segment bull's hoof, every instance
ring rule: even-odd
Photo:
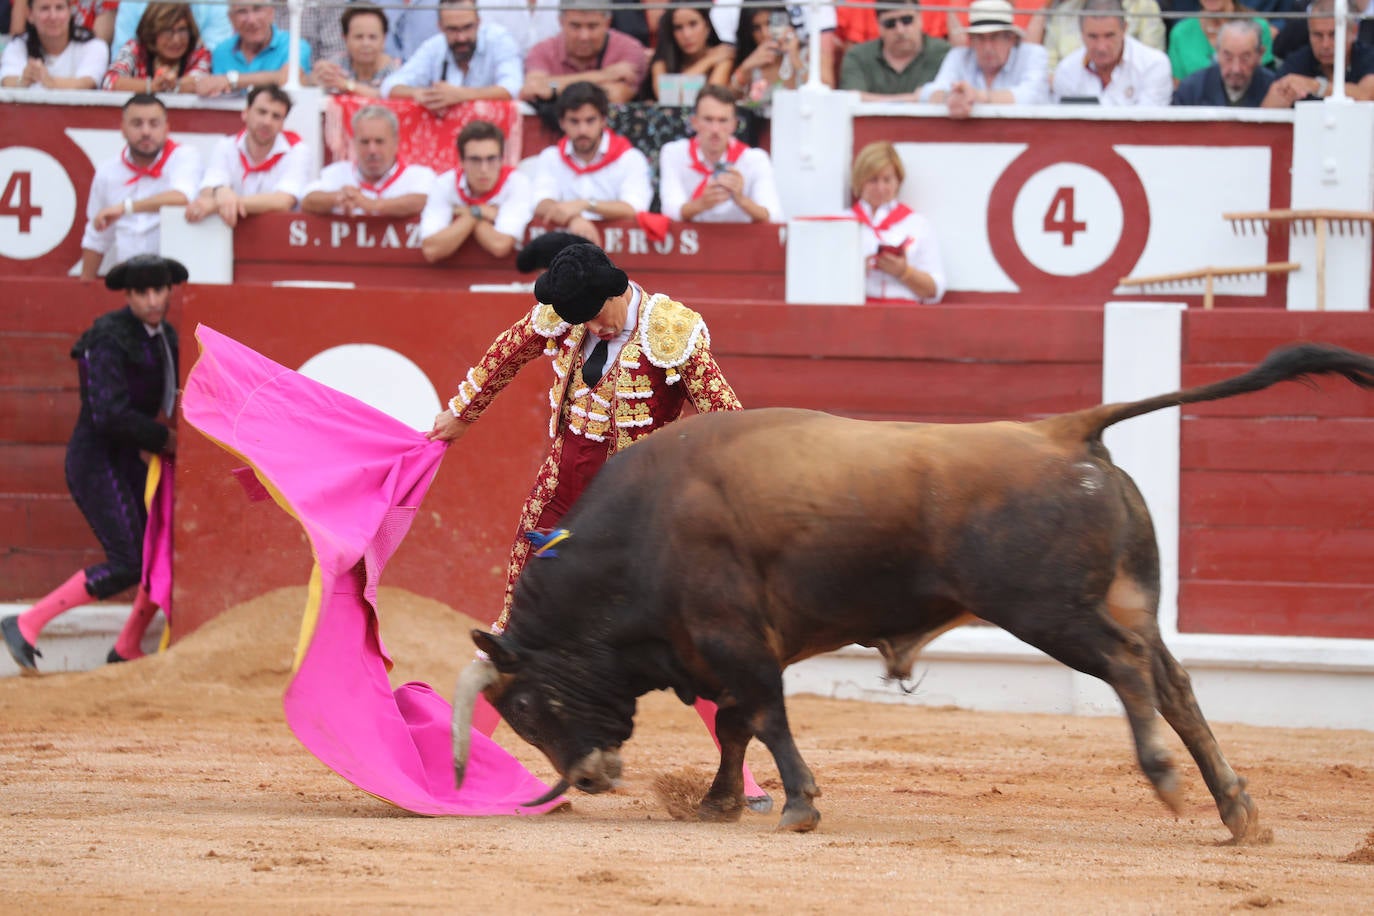
[[[750,795],[745,798],[746,805],[750,811],[759,814],[766,814],[771,812],[774,806],[773,799],[766,792],[759,795]]]
[[[820,812],[809,804],[801,803],[790,803],[784,807],[783,815],[777,827],[778,831],[808,832],[816,828],[820,820]]]
[[[1273,834],[1271,830],[1260,827],[1257,807],[1241,787],[1233,797],[1227,800],[1219,809],[1224,823],[1232,833],[1232,843],[1239,845],[1263,845],[1272,842]]]
[[[705,822],[723,823],[739,821],[742,816],[744,808],[738,798],[714,799],[708,796],[701,803],[698,808],[698,820]]]

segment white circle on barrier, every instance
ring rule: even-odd
[[[29,147],[16,146],[0,149],[0,256],[20,260],[39,258],[56,248],[69,234],[76,212],[77,202],[75,189],[62,165],[51,154]]]
[[[1075,276],[1090,273],[1108,260],[1120,243],[1124,226],[1124,211],[1119,195],[1108,179],[1095,169],[1076,163],[1058,163],[1041,170],[1030,177],[1018,193],[1013,210],[1013,229],[1017,245],[1028,260],[1045,273],[1061,276]]]
[[[302,375],[349,395],[417,430],[429,431],[440,408],[439,395],[425,373],[407,357],[389,348],[372,344],[349,344],[328,349],[311,357],[298,370]]]

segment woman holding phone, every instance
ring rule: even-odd
[[[866,145],[855,158],[851,174],[851,188],[856,200],[852,212],[861,224],[861,249],[866,260],[866,298],[869,303],[908,303],[913,301],[929,304],[939,303],[946,289],[944,272],[938,241],[930,222],[897,199],[906,174],[901,160],[891,142],[881,141]]]

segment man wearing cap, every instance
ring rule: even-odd
[[[636,218],[637,213],[648,211],[653,195],[647,158],[624,137],[608,129],[609,100],[604,89],[589,82],[576,82],[561,93],[554,107],[565,137],[540,152],[535,165],[534,195],[536,217],[599,245],[601,238],[593,221]]]
[[[373,215],[394,218],[408,218],[420,214],[434,179],[434,172],[426,166],[407,163],[398,157],[399,123],[393,111],[383,105],[373,104],[361,108],[352,119],[354,161],[338,161],[325,167],[318,178],[304,187],[301,210],[308,213],[329,214]]]
[[[248,95],[247,106],[243,114],[244,130],[220,139],[211,155],[202,181],[199,195],[186,209],[186,220],[194,224],[215,213],[232,229],[240,218],[263,213],[289,211],[295,208],[308,183],[311,166],[310,148],[296,133],[284,130],[285,120],[292,106],[291,97],[277,85],[256,86]]]
[[[1011,3],[1006,0],[973,0],[969,7],[968,46],[951,48],[934,79],[919,91],[920,101],[947,105],[950,117],[967,119],[978,104],[1042,104],[1050,101],[1046,51],[1042,46],[1022,41],[1022,33],[1014,24]]]
[[[1173,91],[1172,69],[1168,56],[1128,35],[1128,25],[1121,0],[1086,0],[1080,22],[1083,47],[1063,59],[1054,71],[1053,92],[1056,101],[1081,98],[1096,98],[1103,106],[1169,106]]]
[[[542,234],[522,251],[517,264],[523,271],[548,265],[533,289],[540,304],[496,340],[478,364],[469,370],[446,410],[436,417],[429,439],[457,441],[522,367],[542,354],[551,358],[554,376],[550,392],[552,445],[521,512],[517,535],[510,555],[505,602],[493,630],[502,633],[509,618],[515,583],[533,548],[525,533],[551,528],[563,517],[609,457],[678,418],[689,400],[697,412],[743,409],[710,352],[710,337],[701,315],[665,295],[649,294],[627,277],[600,248],[568,232]],[[773,803],[745,767],[745,800],[754,811],[768,811]],[[702,699],[695,708],[714,737],[716,706]]]
[[[160,208],[185,204],[194,196],[202,165],[195,149],[170,139],[167,109],[155,95],[137,93],[124,103],[120,128],[127,145],[117,156],[99,164],[92,181],[87,206],[88,221],[81,243],[82,251],[81,280],[95,280],[103,261],[118,263],[140,254],[156,254],[160,247]]]
[[[36,659],[43,656],[36,646],[40,632],[52,619],[77,606],[111,597],[141,581],[147,510],[144,499],[148,465],[145,453],[170,456],[176,452],[176,432],[172,425],[177,395],[177,336],[166,318],[172,286],[186,281],[188,272],[180,262],[145,253],[116,265],[104,279],[108,289],[125,292],[126,305],[97,319],[72,347],[71,356],[77,361],[81,404],[76,424],[67,447],[65,465],[68,488],[106,554],[105,562],[82,569],[22,614],[6,617],[0,623],[7,649],[23,674],[37,673]],[[140,586],[131,614],[106,660],[119,663],[143,655],[138,645],[157,608]]]

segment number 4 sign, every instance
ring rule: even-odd
[[[77,210],[76,192],[64,168],[48,153],[28,147],[8,147],[0,151],[0,238],[0,257],[23,260],[39,258],[56,248],[70,233]]]

